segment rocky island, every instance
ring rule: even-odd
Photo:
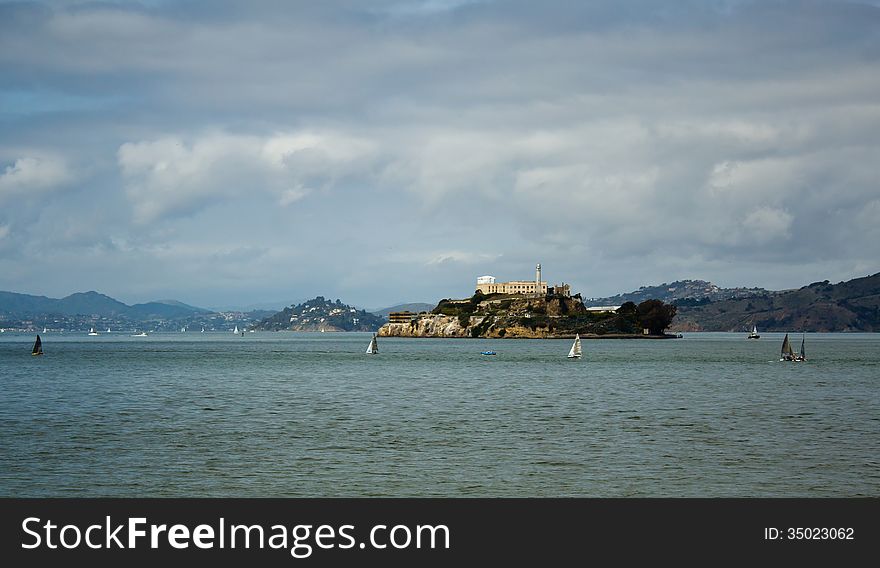
[[[596,337],[615,338],[656,338],[675,337],[664,333],[675,314],[675,307],[658,300],[647,300],[639,304],[628,302],[616,309],[587,309],[579,295],[569,296],[563,293],[531,294],[484,293],[478,289],[471,298],[460,300],[443,299],[431,312],[413,313],[399,312],[391,315],[391,320],[380,328],[378,335],[386,337],[484,338],[567,338],[579,333],[582,338]]]

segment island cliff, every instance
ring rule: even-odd
[[[472,298],[463,300],[441,300],[430,313],[413,314],[409,320],[387,323],[380,328],[379,335],[386,337],[417,337],[460,338],[468,337],[497,338],[554,338],[573,337],[576,333],[584,337],[667,337],[663,332],[674,316],[675,308],[657,300],[648,300],[637,306],[630,302],[612,312],[588,311],[579,296],[550,295],[534,297],[512,294],[484,294],[477,292]]]

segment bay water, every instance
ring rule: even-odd
[[[0,334],[0,496],[247,497],[375,496],[512,497],[819,497],[880,496],[880,334],[806,334],[807,362],[778,362],[783,334],[763,333],[760,340],[746,340],[745,334],[695,333],[668,340],[586,340],[582,360],[566,359],[571,340],[379,339],[379,355],[365,355],[370,333],[156,333],[144,338],[121,334],[41,333],[45,356],[30,356],[34,334]],[[793,335],[796,350],[802,337]]]

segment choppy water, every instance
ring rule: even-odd
[[[688,334],[681,340],[585,340],[583,360],[567,361],[568,340],[449,340],[380,338],[380,355],[364,355],[370,334],[158,334],[145,338],[111,335],[44,334],[44,357],[30,357],[33,335],[0,335],[0,496],[880,496],[880,334],[807,334],[807,363],[778,363],[782,334],[767,334],[753,342],[738,334]],[[487,349],[497,351],[498,356],[480,356]]]

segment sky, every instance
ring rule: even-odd
[[[59,297],[93,289],[128,303],[170,298],[209,308],[287,303],[320,295],[367,308],[469,296],[481,274],[504,280],[532,279],[538,261],[549,284],[565,282],[586,297],[602,297],[679,279],[705,279],[724,287],[796,288],[818,280],[840,281],[880,272],[880,3],[851,1],[622,0],[588,2],[515,0],[161,1],[140,2],[0,2],[0,290]]]

